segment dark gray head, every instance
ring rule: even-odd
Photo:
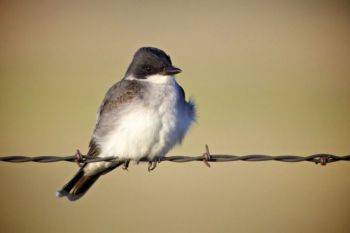
[[[181,69],[173,66],[170,57],[163,51],[159,49],[151,47],[141,47],[135,54],[131,63],[128,68],[127,73],[126,71],[125,77],[132,75],[134,78],[143,79],[147,79],[149,76],[158,74],[161,75],[174,75],[180,73]]]

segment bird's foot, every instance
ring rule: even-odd
[[[85,163],[86,159],[86,157],[82,155],[79,149],[77,149],[75,156],[75,161],[78,165],[79,167],[83,167]]]
[[[122,166],[122,169],[128,171],[128,167],[129,167],[130,160],[126,160],[126,162],[125,160]]]
[[[157,158],[151,161],[149,161],[148,170],[149,172],[154,170],[157,166],[158,165],[156,164],[161,162],[161,159],[159,158]]]

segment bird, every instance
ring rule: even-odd
[[[101,176],[121,166],[127,168],[130,161],[149,161],[149,170],[153,170],[158,162],[176,145],[180,144],[188,131],[196,120],[196,105],[192,99],[186,100],[185,91],[177,82],[175,75],[182,73],[181,69],[173,66],[170,56],[160,49],[153,47],[141,47],[135,53],[123,78],[109,88],[98,110],[96,125],[89,144],[88,157],[96,158],[115,157],[116,161],[104,161],[83,164],[79,170],[72,179],[56,192],[57,197],[65,197],[72,202],[81,198]]]

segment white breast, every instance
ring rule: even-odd
[[[126,105],[115,120],[111,125],[110,133],[101,137],[93,137],[101,150],[99,157],[105,157],[114,156],[123,159],[128,159],[137,161],[143,158],[151,160],[165,156],[168,151],[174,146],[181,141],[195,119],[195,112],[192,105],[183,100],[179,86],[176,82],[174,77],[170,76],[157,76],[142,80],[147,83],[148,88],[144,98],[134,100]],[[97,163],[91,163],[86,166],[85,171],[88,174],[93,174],[111,165],[109,162],[101,162]]]

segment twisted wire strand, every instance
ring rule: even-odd
[[[217,154],[210,154],[208,147],[206,152],[202,155],[198,156],[170,156],[162,158],[157,162],[165,161],[181,163],[186,162],[203,161],[209,166],[208,162],[222,162],[245,161],[255,162],[266,161],[293,162],[301,162],[305,161],[323,165],[339,161],[350,161],[350,155],[341,156],[337,156],[332,154],[323,153],[315,154],[307,156],[287,155],[272,156],[270,155],[262,155],[256,154],[239,156],[235,155]],[[72,156],[36,156],[32,157],[28,156],[8,156],[0,157],[0,161],[4,162],[15,163],[21,163],[30,162],[43,163],[62,162],[60,161],[71,162],[86,163],[106,161],[116,161],[119,159],[115,157],[94,158],[82,155],[78,151],[77,154]],[[145,158],[140,161],[149,162]]]

